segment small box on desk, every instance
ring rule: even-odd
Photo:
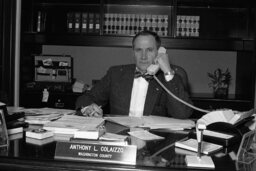
[[[71,56],[51,55],[39,55],[34,57],[35,77],[35,81],[44,82],[71,82],[73,77],[73,60]]]
[[[53,135],[55,134],[51,131],[49,131],[44,129],[38,128],[40,129],[35,129],[28,131],[26,131],[26,137],[37,139],[43,139],[51,137],[55,136]]]

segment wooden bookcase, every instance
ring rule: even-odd
[[[111,33],[106,32],[106,14],[116,14],[116,16],[124,14],[131,14],[130,21],[133,21],[132,16],[144,14],[146,19],[146,14],[168,17],[166,30],[166,34],[161,35],[163,47],[177,49],[206,50],[225,51],[237,51],[236,91],[234,97],[225,100],[212,98],[210,95],[206,99],[204,95],[199,95],[192,97],[196,104],[209,103],[216,100],[221,104],[219,107],[224,107],[228,103],[236,103],[243,100],[247,109],[252,108],[254,103],[255,71],[254,37],[255,9],[253,0],[241,1],[243,0],[176,0],[124,0],[122,1],[112,0],[27,0],[22,2],[21,62],[20,86],[21,90],[20,100],[21,106],[27,99],[28,92],[25,88],[27,83],[33,82],[33,55],[42,53],[42,45],[49,45],[91,46],[106,47],[130,47],[132,39],[133,32],[122,34],[119,31]],[[177,18],[183,16],[195,16],[199,17],[199,34],[196,36],[182,36],[177,32],[177,28],[181,23],[177,23]],[[82,31],[83,21],[82,17],[84,13],[89,14],[91,13],[99,15],[95,22],[98,26],[94,32]],[[80,21],[74,21],[73,30],[69,28],[69,14],[76,14],[80,14]],[[238,105],[233,105],[237,110],[242,109]],[[79,29],[74,29],[76,22],[79,26]],[[40,14],[40,25],[38,22],[39,12]],[[88,23],[87,28],[89,28],[90,21],[85,21]],[[112,25],[118,19],[113,19]],[[136,26],[136,22],[129,25]]]

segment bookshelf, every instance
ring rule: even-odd
[[[242,1],[240,0],[195,0],[192,2],[189,0],[125,0],[121,1],[113,0],[38,0],[27,0],[22,2],[21,63],[20,85],[21,89],[21,103],[26,95],[24,88],[27,82],[33,82],[33,55],[42,53],[42,45],[49,45],[89,46],[106,47],[131,47],[132,36],[138,31],[145,29],[153,30],[158,32],[162,39],[163,46],[167,48],[174,49],[205,50],[224,51],[237,51],[236,94],[229,101],[235,101],[244,100],[248,108],[252,108],[254,103],[255,67],[254,27],[255,19],[255,9],[253,0]],[[213,101],[197,95],[196,102],[202,101],[208,103]],[[215,99],[221,103],[223,100],[219,99]]]

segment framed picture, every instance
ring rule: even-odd
[[[252,149],[251,149],[255,134],[255,130],[253,130],[244,134],[238,150],[237,156],[238,162],[246,163],[250,163],[256,159],[256,155],[253,155]]]
[[[7,111],[6,105],[0,105],[0,155],[8,155],[8,151],[9,143],[8,137],[7,128],[5,120],[5,115]]]

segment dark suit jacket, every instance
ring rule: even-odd
[[[84,94],[78,98],[76,104],[76,108],[78,108],[89,105],[93,103],[103,106],[109,103],[110,107],[110,114],[119,115],[128,115],[129,113],[131,94],[133,83],[134,78],[134,74],[136,66],[133,64],[128,65],[124,65],[111,67],[108,71],[106,75],[102,78],[100,82],[95,85],[92,90]],[[187,118],[192,114],[192,109],[186,106],[169,95],[165,91],[156,81],[155,79],[150,80],[147,94],[145,104],[144,111],[143,115],[153,115],[166,116],[178,118]],[[176,73],[172,81],[167,82],[165,81],[163,72],[159,71],[156,75],[161,82],[173,93],[180,98],[184,100],[189,103],[191,103],[187,92],[185,91],[183,83],[180,76]]]

